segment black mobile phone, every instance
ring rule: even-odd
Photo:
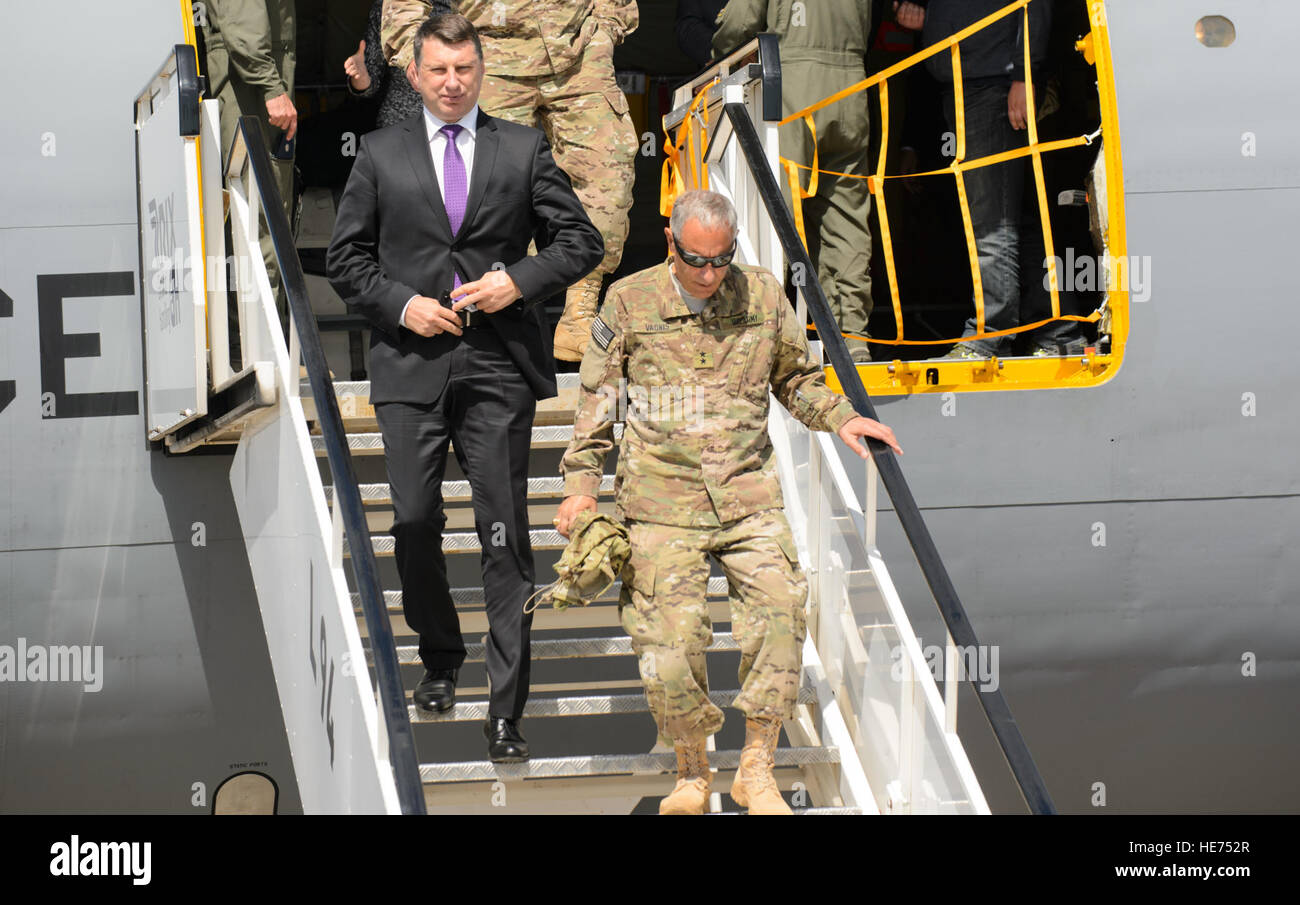
[[[271,156],[278,159],[287,160],[291,160],[294,158],[296,143],[296,135],[291,139],[286,139],[287,130],[280,130],[272,147]]]

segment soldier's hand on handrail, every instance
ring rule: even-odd
[[[902,455],[902,451],[891,428],[871,419],[861,416],[856,416],[841,427],[838,432],[840,439],[860,457],[866,459],[870,454],[867,448],[858,441],[860,437],[869,437],[877,439],[888,445],[897,455]]]

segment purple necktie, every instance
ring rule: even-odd
[[[443,166],[443,190],[444,202],[453,236],[458,233],[464,220],[467,204],[468,181],[464,162],[456,145],[456,139],[463,127],[458,124],[450,124],[442,127],[441,131],[446,137]],[[459,287],[462,282],[458,274],[454,274],[453,288]]]

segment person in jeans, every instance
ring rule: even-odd
[[[1051,295],[1047,287],[1042,229],[1031,159],[1022,157],[963,173],[983,290],[985,332],[997,332],[1051,316]],[[1026,145],[1028,117],[1024,67],[1023,17],[1018,11],[999,20],[961,42],[965,127],[965,158],[968,162]],[[930,46],[1005,6],[1001,0],[919,0],[894,4],[898,21],[906,27],[923,29],[923,45]],[[1052,321],[1030,332],[1028,339],[1033,355],[1063,355],[1081,352],[1085,343],[1078,321]],[[1028,5],[1032,76],[1041,100],[1052,12],[1051,0],[1036,0]],[[947,357],[978,358],[1011,354],[1017,338],[1015,334],[1001,337],[963,340]],[[945,114],[949,128],[956,134],[955,100],[950,54],[941,52],[924,64],[943,88]],[[963,338],[978,333],[974,311],[963,328]]]

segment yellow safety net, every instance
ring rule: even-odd
[[[1094,322],[1103,316],[1099,310],[1085,316],[1061,314],[1056,260],[1042,165],[1042,154],[1092,143],[1098,133],[1039,143],[1029,36],[1029,4],[1035,0],[1014,0],[1006,6],[905,59],[780,120],[779,126],[802,120],[812,136],[813,164],[803,165],[781,156],[780,161],[787,177],[797,231],[807,249],[801,201],[817,194],[820,175],[865,179],[875,200],[896,331],[896,339],[869,338],[873,344],[900,345],[939,345],[974,339],[1001,337],[1029,331],[1055,320]],[[955,183],[970,265],[977,326],[975,335],[931,340],[906,340],[884,186],[886,179],[930,177],[951,175]],[[1023,157],[1031,157],[1051,296],[1051,317],[1005,330],[986,332],[983,289],[964,177],[965,172]],[[1023,15],[1023,42],[1028,141],[1026,146],[966,161],[966,140],[960,42],[991,24],[1018,11]],[[954,160],[948,167],[921,173],[887,174],[885,168],[889,145],[889,79],[945,51],[950,54],[953,78],[956,143]],[[856,93],[874,87],[878,90],[881,128],[880,150],[875,172],[865,176],[818,168],[814,113]],[[708,85],[698,93],[675,143],[666,140],[660,211],[667,216],[674,200],[689,184],[707,188],[707,172],[687,183],[680,170],[684,142],[693,177],[696,157],[690,118],[698,115],[707,124],[708,108],[701,103],[708,93]],[[801,183],[798,170],[809,172],[807,187]],[[698,158],[702,160],[707,150],[701,147]],[[868,340],[855,334],[845,333],[847,337]]]

